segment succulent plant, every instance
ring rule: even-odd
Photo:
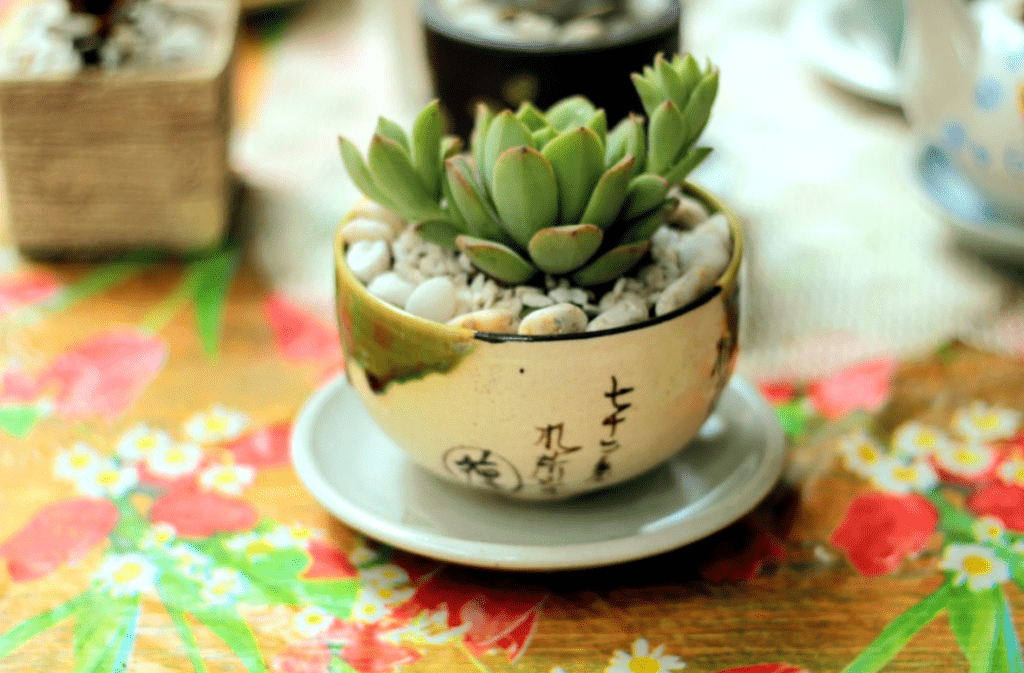
[[[438,102],[427,105],[415,120],[411,136],[393,122],[381,117],[365,161],[352,141],[340,138],[342,159],[354,183],[365,195],[415,224],[422,238],[463,251],[477,268],[504,284],[521,284],[539,272],[568,276],[581,287],[615,280],[636,265],[648,251],[651,237],[675,203],[667,196],[671,186],[678,183],[709,154],[711,149],[693,146],[706,125],[718,86],[718,70],[709,64],[703,71],[691,55],[666,60],[659,55],[653,65],[632,76],[650,122],[634,113],[608,131],[605,113],[581,96],[564,99],[543,112],[529,103],[496,113],[482,105],[478,110],[469,153],[460,155],[461,143],[455,136],[444,137]]]

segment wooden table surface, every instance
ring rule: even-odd
[[[1024,615],[1024,369],[1020,360],[943,343],[909,361],[872,360],[815,381],[758,381],[790,439],[785,478],[748,516],[707,539],[656,557],[600,569],[552,573],[489,572],[447,565],[377,544],[333,519],[301,486],[288,460],[288,430],[304,400],[342,368],[335,329],[268,287],[237,246],[191,262],[157,263],[142,260],[66,265],[19,260],[0,235],[0,672],[40,671],[281,671],[286,673],[459,671],[656,673],[662,671],[779,673],[880,670],[1022,672],[1017,626]],[[260,55],[243,47],[242,71],[251,73]],[[251,77],[239,87],[243,110],[255,95]]]

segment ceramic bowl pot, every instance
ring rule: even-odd
[[[477,103],[484,102],[496,109],[516,106],[528,99],[543,109],[569,95],[581,94],[606,111],[610,126],[630,112],[644,110],[628,76],[651,63],[657,53],[674,54],[679,51],[681,2],[670,2],[663,14],[619,36],[603,38],[579,44],[517,44],[472,35],[454,25],[438,6],[437,0],[424,0],[420,7],[430,74],[435,92],[445,109],[455,133],[468,138]]]
[[[525,499],[557,499],[609,486],[652,469],[688,444],[708,417],[734,368],[739,317],[739,269],[744,242],[737,220],[729,214],[733,238],[732,260],[713,288],[694,303],[646,322],[604,331],[555,336],[529,336],[483,333],[433,322],[413,316],[371,295],[345,264],[344,243],[339,235],[336,242],[338,317],[348,379],[374,421],[423,468],[452,482]],[[724,211],[724,206],[704,191],[687,187],[714,212]]]

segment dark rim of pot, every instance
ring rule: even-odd
[[[665,12],[656,19],[636,26],[631,30],[616,38],[603,37],[597,40],[572,44],[544,43],[519,43],[495,40],[473,34],[456,27],[438,7],[436,0],[422,0],[419,11],[421,20],[427,28],[452,40],[499,52],[521,52],[543,54],[585,53],[637,43],[653,37],[672,27],[678,28],[681,12],[680,0],[672,0]]]

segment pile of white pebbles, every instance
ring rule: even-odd
[[[709,215],[703,204],[678,192],[680,203],[670,218],[653,236],[649,263],[642,264],[598,296],[592,289],[575,287],[566,279],[547,276],[540,285],[502,286],[474,268],[464,254],[422,240],[413,229],[393,213],[368,200],[360,201],[340,232],[347,245],[346,264],[355,276],[367,285],[369,293],[409,313],[433,321],[484,332],[531,335],[554,335],[606,330],[641,322],[687,305],[711,289],[729,264],[732,252],[731,230],[725,214]]]

